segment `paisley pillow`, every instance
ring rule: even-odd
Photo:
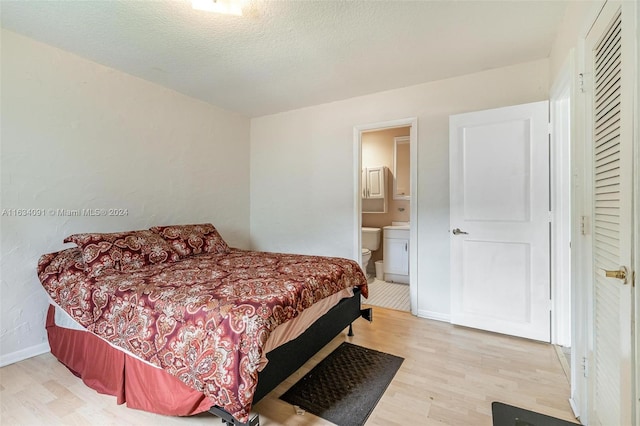
[[[135,270],[149,265],[174,262],[181,258],[160,235],[148,230],[114,233],[85,233],[72,235],[64,239],[64,243],[73,242],[81,249],[86,271],[89,276],[94,277],[98,276],[106,270],[113,270],[123,272]]]
[[[150,228],[153,232],[160,234],[182,258],[202,253],[226,253],[230,252],[230,248],[220,235],[213,225],[209,223],[203,224],[180,225],[164,226],[158,226]]]

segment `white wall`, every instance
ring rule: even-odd
[[[354,252],[354,215],[354,153],[353,126],[408,117],[418,117],[418,313],[422,316],[447,319],[450,311],[449,268],[449,220],[448,115],[543,100],[548,98],[548,59],[532,62],[345,100],[258,118],[251,119],[251,242],[256,249],[351,257]]]
[[[147,228],[152,225],[178,223],[213,222],[230,245],[249,248],[249,123],[248,119],[10,32],[2,30],[1,209],[44,209],[44,217],[1,216],[0,366],[48,350],[44,325],[47,299],[36,275],[37,260],[42,254],[68,247],[61,242],[72,233],[89,231],[106,232]],[[121,217],[74,217],[50,214],[49,209],[79,209],[84,208],[124,208],[129,214]]]
[[[558,33],[553,43],[550,55],[550,82],[552,86],[567,61],[571,49],[576,49],[580,38],[585,36],[587,31],[605,2],[604,0],[584,0],[568,2],[567,8],[561,24],[558,28]]]

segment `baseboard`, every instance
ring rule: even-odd
[[[553,345],[554,348],[559,361],[561,365],[566,377],[569,384],[571,383],[571,380],[570,367],[563,351],[562,347],[558,345]]]
[[[23,360],[43,354],[49,352],[50,348],[48,342],[46,342],[4,355],[0,355],[0,368]]]
[[[573,413],[576,419],[579,420],[580,418],[580,412],[576,403],[574,399],[573,398],[569,398],[569,403]]]
[[[435,320],[449,323],[451,322],[451,318],[449,314],[445,314],[437,312],[422,310],[418,310],[417,315],[418,317]]]

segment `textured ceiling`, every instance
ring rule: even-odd
[[[530,1],[380,1],[354,0],[350,1],[248,0],[242,17],[219,15],[193,10],[189,1],[13,1],[1,0],[0,11],[2,27],[227,109],[252,117],[318,104],[548,57],[567,4],[566,0]]]

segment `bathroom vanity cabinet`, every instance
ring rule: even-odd
[[[409,226],[385,226],[383,232],[383,245],[384,255],[383,264],[385,281],[409,284],[409,240]]]

